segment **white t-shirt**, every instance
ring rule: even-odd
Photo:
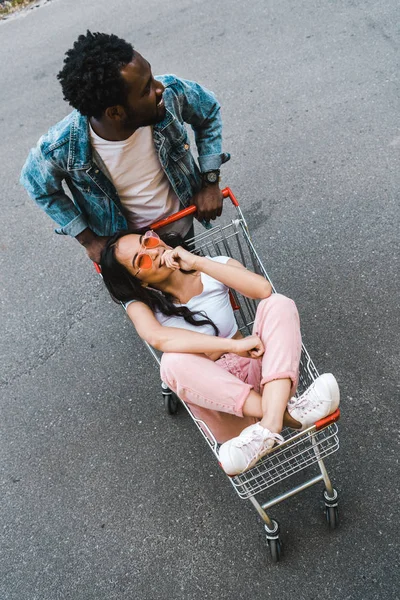
[[[151,126],[143,127],[136,130],[128,139],[120,141],[108,141],[98,136],[90,125],[90,134],[92,146],[100,156],[107,169],[120,198],[130,229],[137,230],[144,229],[154,222],[170,215],[180,210],[180,203],[160,163],[154,144]],[[174,230],[182,235],[186,234],[192,223],[192,217],[187,217],[161,230],[163,232]]]
[[[225,338],[230,338],[237,332],[237,325],[232,307],[230,301],[229,292],[229,288],[217,280],[201,272],[201,281],[203,285],[203,291],[198,295],[191,298],[188,303],[181,305],[187,307],[192,311],[203,311],[215,324],[219,330],[219,336]],[[216,335],[212,326],[208,324],[198,326],[192,325],[185,321],[183,317],[175,316],[167,316],[157,310],[154,314],[159,323],[164,326],[181,328],[210,335]],[[212,260],[225,264],[231,257],[219,256],[217,257],[206,257]],[[196,320],[202,317],[195,315]],[[125,304],[126,308],[131,302]]]

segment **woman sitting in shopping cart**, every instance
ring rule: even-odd
[[[271,285],[265,278],[246,269],[236,260],[226,256],[212,257],[197,256],[180,246],[172,248],[162,241],[154,231],[143,234],[121,233],[110,239],[102,254],[101,267],[104,281],[113,298],[125,304],[127,312],[141,338],[163,353],[161,361],[161,378],[190,408],[195,417],[205,422],[220,445],[219,461],[228,475],[235,475],[248,469],[283,440],[280,433],[284,425],[303,430],[335,411],[339,404],[339,388],[332,374],[321,374],[299,399],[294,397],[298,381],[301,346],[300,324],[297,309],[292,300],[280,294],[272,294]],[[230,288],[249,298],[259,300],[252,336],[243,337],[237,326],[229,295]]]

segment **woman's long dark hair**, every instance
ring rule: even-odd
[[[167,316],[174,316],[183,317],[186,322],[195,326],[199,326],[208,324],[212,326],[216,336],[220,335],[217,327],[209,317],[202,311],[192,311],[187,307],[174,304],[172,295],[143,286],[141,281],[130,273],[122,264],[117,261],[115,254],[116,243],[121,238],[130,233],[125,231],[116,233],[112,238],[111,236],[102,252],[100,264],[104,282],[112,298],[116,302],[120,302],[124,303],[132,300],[136,300],[144,303],[154,312],[159,311]],[[174,245],[182,245],[182,238],[176,236]],[[165,242],[172,246],[171,239],[164,237]]]

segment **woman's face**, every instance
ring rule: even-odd
[[[160,239],[156,247],[152,248],[146,248],[142,243],[144,236],[136,234],[128,234],[119,239],[116,244],[115,251],[115,256],[118,262],[124,266],[133,275],[144,283],[155,284],[164,281],[170,276],[172,270],[161,263],[161,257],[166,250],[170,248]],[[139,254],[146,254],[153,260],[150,268],[146,269],[139,266]]]

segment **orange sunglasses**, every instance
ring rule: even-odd
[[[142,236],[141,245],[144,249],[151,249],[157,247],[160,243],[160,238],[156,232],[149,230]],[[135,276],[139,273],[140,270],[147,270],[152,268],[153,264],[153,259],[145,251],[139,253],[135,261],[135,265],[139,268]]]

